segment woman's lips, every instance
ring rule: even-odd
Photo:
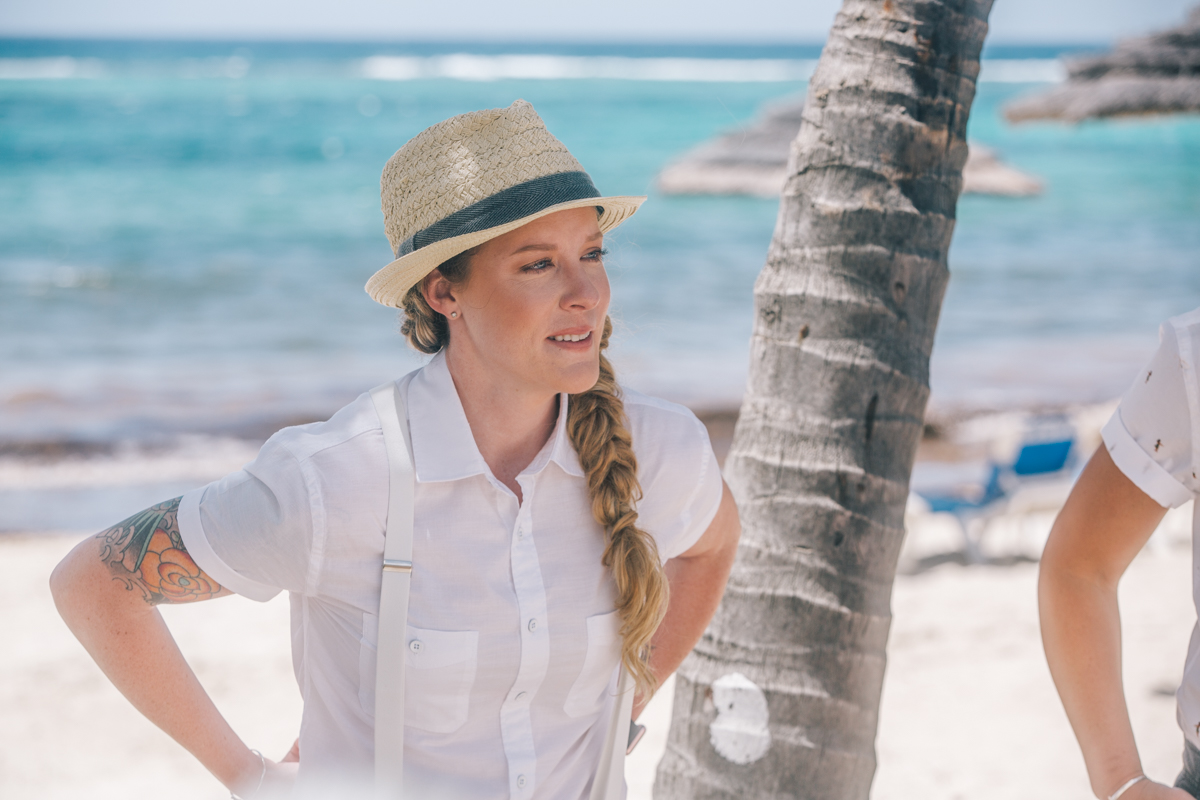
[[[557,348],[575,351],[586,351],[591,349],[593,340],[592,331],[586,329],[582,331],[571,331],[555,334],[546,338]]]
[[[567,333],[552,335],[550,339],[557,342],[581,342],[589,340],[591,336],[591,330],[577,333]]]

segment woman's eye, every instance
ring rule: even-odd
[[[601,261],[608,253],[608,249],[598,248],[590,252],[584,257],[590,260]]]
[[[526,266],[521,269],[527,272],[536,272],[541,271],[553,265],[552,259],[544,259]]]

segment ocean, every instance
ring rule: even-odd
[[[399,336],[396,312],[376,305],[362,292],[365,279],[391,259],[379,209],[378,177],[385,160],[414,133],[451,115],[526,98],[587,168],[604,194],[650,194],[645,207],[611,236],[609,262],[617,327],[612,358],[624,384],[703,408],[736,407],[746,375],[753,286],[773,230],[778,202],[759,198],[663,197],[653,189],[656,172],[690,148],[753,117],[765,102],[802,95],[820,45],[591,45],[530,43],[241,43],[0,40],[0,529],[76,526],[100,518],[94,501],[84,520],[44,506],[66,488],[112,499],[115,487],[184,485],[253,453],[252,443],[285,423],[324,417],[362,391],[421,364]],[[933,356],[931,409],[942,414],[1100,402],[1118,396],[1152,352],[1161,320],[1200,305],[1200,116],[1009,126],[1000,113],[1005,101],[1062,79],[1061,47],[993,47],[986,51],[968,136],[1046,184],[1038,198],[962,197],[950,261],[951,275]],[[77,464],[30,477],[29,464],[58,454],[105,455],[111,468],[83,474]],[[98,501],[110,514],[135,500]]]

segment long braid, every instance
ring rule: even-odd
[[[657,680],[648,667],[651,640],[665,614],[668,600],[668,585],[653,537],[638,527],[636,505],[642,494],[637,475],[637,464],[620,394],[611,364],[605,356],[612,330],[611,320],[606,318],[600,345],[598,381],[590,390],[570,397],[567,430],[587,477],[593,516],[604,530],[607,540],[601,563],[613,573],[617,589],[617,606],[622,618],[622,661],[643,696],[650,696],[657,687]],[[437,353],[449,343],[449,330],[445,317],[430,308],[417,285],[410,290],[404,301],[404,319],[401,330],[415,349],[428,354]],[[465,279],[470,252],[443,264],[439,269],[452,281]]]
[[[617,589],[617,606],[622,618],[622,662],[635,680],[639,693],[648,697],[657,687],[657,679],[648,667],[651,640],[665,614],[670,591],[653,536],[637,527],[636,503],[641,499],[642,491],[637,476],[637,463],[623,405],[612,367],[605,355],[612,329],[611,320],[606,318],[600,348],[598,381],[589,391],[570,397],[567,430],[587,477],[593,516],[606,532],[607,544],[601,562],[612,571]]]

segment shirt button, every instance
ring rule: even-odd
[[[537,627],[537,621],[535,617],[529,621],[528,626],[528,630],[533,633]]]
[[[526,697],[526,692],[522,691],[514,695],[514,700],[519,701]]]
[[[423,643],[419,640],[412,640],[409,645],[409,649],[414,653],[420,653],[423,648]]]
[[[522,788],[523,789],[526,785],[527,781],[525,775],[519,775],[516,780],[516,784],[518,788]]]

